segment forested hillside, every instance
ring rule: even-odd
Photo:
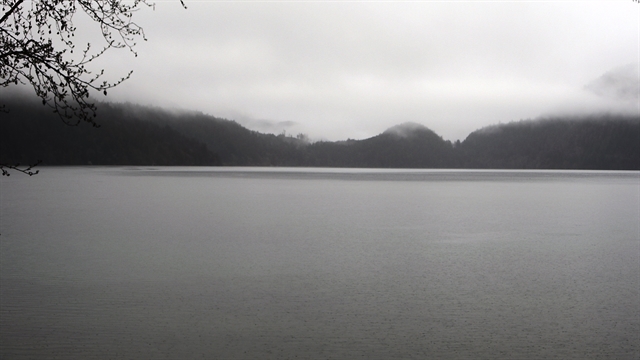
[[[556,118],[533,121],[522,121],[484,128],[470,134],[459,146],[460,166],[470,168],[539,169],[640,169],[640,122],[637,118],[607,115],[578,118]]]
[[[393,127],[379,135],[362,140],[307,142],[305,137],[264,134],[249,130],[234,122],[194,112],[179,112],[128,104],[100,104],[97,121],[102,127],[95,128],[88,124],[68,127],[49,108],[18,100],[9,104],[9,113],[0,113],[2,137],[0,162],[7,164],[30,164],[42,159],[44,165],[192,165],[271,166],[362,167],[397,168],[484,168],[507,169],[603,169],[640,170],[640,120],[634,116],[611,115],[521,121],[487,127],[473,132],[462,142],[451,143],[422,125],[409,123]]]
[[[365,140],[342,142],[321,142],[310,145],[306,149],[309,166],[357,167],[402,168],[436,168],[457,167],[455,156],[451,142],[444,140],[434,132],[423,126],[409,123],[396,126],[381,134]]]
[[[202,144],[181,134],[173,128],[134,118],[119,116],[117,110],[114,114],[109,107],[101,108],[100,125],[99,129],[84,122],[75,126],[65,125],[57,115],[52,113],[50,108],[28,102],[13,102],[8,105],[9,112],[0,112],[0,131],[2,135],[0,146],[0,163],[9,164],[32,164],[41,160],[43,165],[216,165],[220,163],[219,158]]]

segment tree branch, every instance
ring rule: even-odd
[[[2,176],[10,176],[8,169],[14,170],[30,176],[31,176],[35,175],[39,173],[39,170],[32,171],[34,167],[35,167],[41,163],[43,161],[39,160],[34,164],[30,165],[25,168],[20,168],[20,164],[11,165],[2,163],[0,163],[0,169],[2,173]]]
[[[17,8],[24,0],[18,0],[3,16],[0,20],[0,24],[4,22]]]

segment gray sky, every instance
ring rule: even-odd
[[[640,6],[632,1],[494,1],[490,2],[280,1],[185,1],[189,9],[182,9],[178,0],[156,1],[155,10],[143,9],[133,17],[145,30],[148,41],[137,45],[138,58],[124,51],[112,51],[102,62],[113,78],[134,69],[132,78],[109,93],[107,100],[131,102],[198,111],[235,120],[255,130],[307,134],[313,139],[338,140],[373,136],[396,124],[409,121],[423,124],[449,140],[464,139],[471,131],[486,125],[559,113],[613,110],[638,112],[638,97],[617,98],[584,87],[611,70],[637,84],[640,49]]]

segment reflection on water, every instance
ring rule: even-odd
[[[639,172],[490,171],[230,168],[45,168],[42,174],[31,178],[15,176],[2,179],[2,218],[0,242],[0,359],[64,358],[68,359],[285,358],[481,358],[570,359],[601,358],[634,359],[640,355],[640,288]]]

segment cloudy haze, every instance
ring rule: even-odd
[[[425,125],[449,140],[464,139],[469,132],[486,125],[558,113],[614,110],[638,112],[638,69],[640,38],[640,6],[632,1],[541,2],[288,2],[249,2],[185,1],[188,9],[182,9],[178,0],[156,2],[155,10],[143,9],[135,15],[135,21],[144,27],[148,41],[137,45],[138,58],[124,51],[113,51],[103,64],[113,77],[134,69],[132,78],[109,93],[106,99],[201,111],[211,115],[233,119],[253,129],[273,132],[306,133],[313,139],[334,140],[369,137],[399,123],[412,122]],[[602,96],[602,91],[593,91],[593,82],[608,72],[626,66],[635,95],[628,98]]]

